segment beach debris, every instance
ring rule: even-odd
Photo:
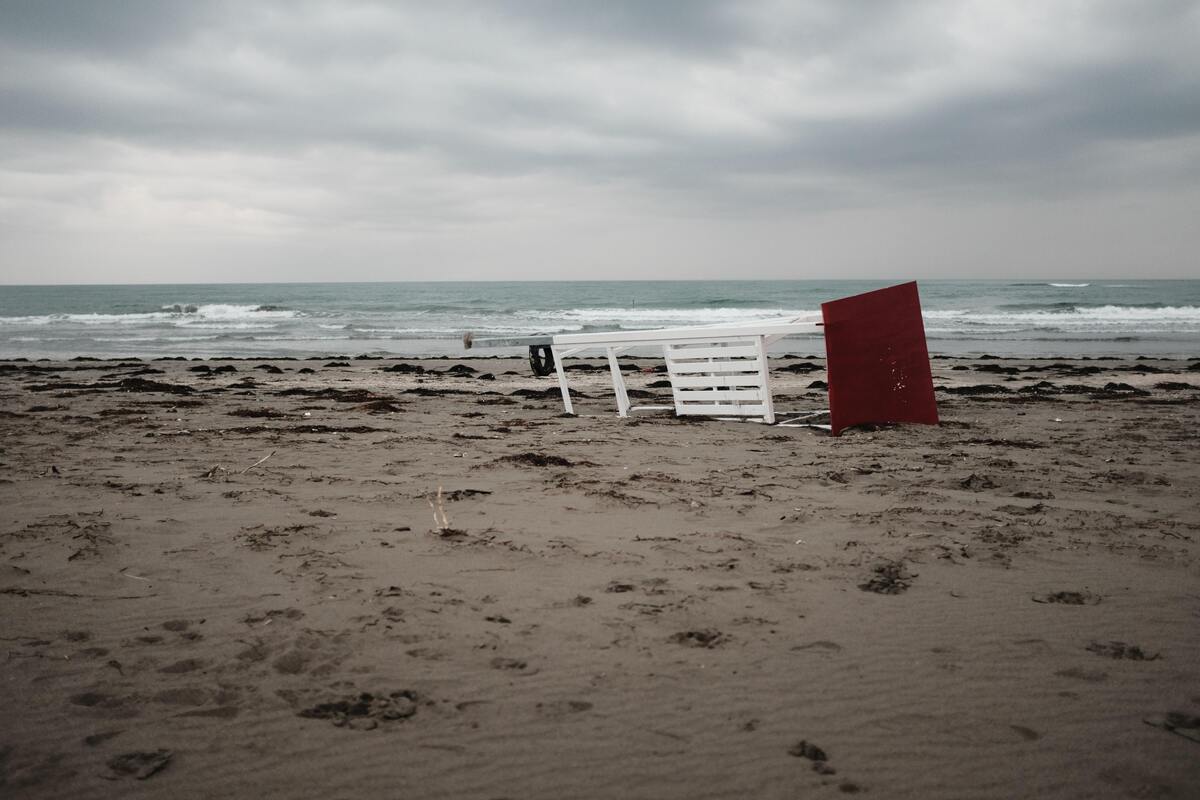
[[[263,433],[279,434],[283,433],[324,434],[334,433],[343,434],[355,434],[389,432],[385,429],[362,425],[352,426],[335,426],[320,424],[301,424],[289,426],[274,427],[262,425],[222,429],[219,433],[226,434],[240,434],[247,435]],[[158,435],[169,435],[166,433],[159,433]]]
[[[913,579],[917,576],[908,572],[903,562],[895,561],[890,561],[878,565],[873,568],[873,575],[866,583],[859,584],[859,589],[875,593],[893,595],[902,593],[910,588]]]
[[[1013,390],[1007,387],[994,384],[980,384],[976,385],[948,386],[938,386],[938,390],[946,393],[955,395],[972,396],[992,394],[1011,394]]]
[[[188,386],[175,384],[170,384],[139,378],[133,377],[121,380],[116,387],[126,392],[153,392],[185,395],[194,393],[194,389]],[[99,388],[104,384],[94,384]]]
[[[84,736],[83,743],[89,746],[95,746],[115,737],[123,733],[123,730],[116,730],[104,731]]]
[[[448,491],[444,495],[445,501],[456,501],[464,499],[468,497],[483,495],[491,495],[493,491],[471,488],[466,488]]]
[[[443,487],[439,485],[435,495],[427,496],[427,501],[433,512],[434,526],[433,533],[444,539],[459,540],[466,538],[467,534],[464,530],[452,528],[449,523],[444,506],[444,502],[446,498]]]
[[[270,458],[275,455],[277,451],[273,450],[272,451],[248,467],[242,470],[238,473],[239,475],[247,473],[250,470],[260,465]]]
[[[1046,604],[1081,605],[1094,605],[1101,602],[1101,596],[1085,591],[1060,591],[1041,595],[1037,595],[1032,598],[1034,602]]]
[[[525,466],[542,467],[554,466],[563,467],[570,467],[576,465],[564,457],[533,452],[526,452],[501,457],[498,461],[512,463]]]
[[[443,496],[443,487],[439,485],[436,494],[433,498],[426,498],[433,512],[433,517],[436,530],[441,531],[450,528],[444,507]]]
[[[1044,513],[1047,509],[1046,505],[1042,503],[1036,503],[1029,507],[1012,504],[1007,504],[997,507],[996,511],[1020,516]]]
[[[114,773],[113,777],[130,777],[140,780],[148,779],[163,770],[170,762],[173,757],[172,751],[164,749],[159,749],[152,752],[139,751],[122,754],[108,760],[107,765]]]
[[[304,387],[293,387],[273,393],[277,396],[285,397],[290,396],[301,396],[313,399],[332,400],[336,402],[360,404],[381,399],[395,401],[395,398],[379,395],[369,390],[360,388],[343,390],[330,387],[318,389],[312,389]]]
[[[1157,727],[1200,744],[1200,715],[1191,714],[1177,711],[1170,711],[1163,715],[1154,715],[1143,720],[1146,724]]]
[[[536,389],[522,388],[509,392],[509,397],[521,397],[529,399],[550,399],[560,397],[561,393],[560,389],[556,387],[550,387],[540,390]],[[588,396],[572,390],[570,393],[573,398],[578,397],[583,398]]]
[[[823,371],[825,367],[807,361],[791,364],[776,368],[778,372],[787,372],[797,374],[805,374],[816,371]]]
[[[290,416],[288,413],[269,408],[242,408],[232,410],[226,413],[230,416],[253,418],[284,419]]]
[[[794,757],[807,759],[811,761],[813,771],[821,775],[834,775],[838,771],[828,763],[828,756],[822,748],[813,743],[804,740],[800,741],[788,749],[788,753]]]
[[[340,699],[316,704],[297,713],[302,718],[330,720],[336,727],[347,727],[358,730],[370,730],[378,727],[379,723],[395,722],[411,718],[418,710],[418,694],[409,690],[398,690],[387,694],[363,692]]]
[[[686,646],[712,649],[728,641],[728,637],[718,630],[709,628],[683,631],[673,634],[670,638],[671,642]]]
[[[1118,641],[1112,641],[1105,643],[1092,641],[1086,648],[1091,653],[1119,660],[1150,661],[1162,659],[1162,655],[1158,653],[1151,655],[1144,651],[1141,647]]]
[[[986,476],[981,476],[973,473],[958,482],[962,488],[972,491],[980,491],[995,488],[995,485],[991,479]]]
[[[365,411],[371,413],[391,413],[403,411],[405,409],[386,399],[378,399],[356,406],[356,410]]]
[[[801,740],[787,750],[790,756],[805,758],[814,761],[819,761],[823,762],[828,761],[828,757],[825,751],[814,743],[809,742],[806,740]]]
[[[530,669],[528,662],[524,659],[503,657],[498,656],[491,659],[490,666],[495,669],[514,671],[522,675],[531,675],[536,673],[538,669]]]

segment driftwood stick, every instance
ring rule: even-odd
[[[239,475],[244,474],[250,470],[260,465],[273,456],[277,451],[274,450],[253,464],[246,468],[242,470],[238,473]]]
[[[436,496],[436,505],[433,499],[426,498],[433,512],[433,516],[435,524],[435,530],[442,531],[449,529],[449,525],[443,502],[443,487],[439,485]]]

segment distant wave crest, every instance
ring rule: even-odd
[[[203,304],[174,303],[160,307],[159,311],[123,313],[70,313],[8,317],[0,317],[0,325],[71,325],[144,326],[149,325],[186,326],[212,324],[265,324],[305,316],[300,312],[273,305]]]

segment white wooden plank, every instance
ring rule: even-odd
[[[608,347],[607,356],[618,408],[618,416],[627,417],[630,404],[626,388],[617,358],[618,347]]]
[[[676,402],[751,401],[763,402],[764,394],[760,388],[739,390],[717,389],[674,390],[673,395]]]
[[[666,356],[671,360],[719,358],[746,358],[757,357],[758,349],[753,342],[722,346],[718,345],[706,346],[669,346]]]
[[[764,405],[739,405],[703,404],[684,404],[675,406],[676,415],[705,415],[710,416],[729,415],[762,416],[766,410]]]
[[[683,374],[723,374],[752,373],[756,375],[760,372],[760,365],[758,360],[743,360],[732,361],[680,362],[668,362],[668,371],[670,375]]]
[[[711,388],[718,387],[761,386],[761,379],[758,373],[748,374],[716,375],[681,375],[670,378],[674,388],[685,388],[702,387]]]
[[[572,399],[571,400],[568,380],[564,369],[563,358],[572,350],[558,350],[552,346],[551,350],[556,370],[560,391],[564,406],[565,413],[570,414],[574,414]]]
[[[765,408],[763,416],[765,423],[770,424],[775,422],[773,398],[769,388],[769,367],[767,357],[765,339],[759,338],[756,343],[756,348],[758,352],[760,368],[761,387],[763,394],[763,400]]]

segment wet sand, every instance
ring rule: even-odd
[[[876,797],[1200,797],[1200,361],[934,359],[942,425],[852,430],[835,439],[812,429],[679,419],[661,411],[618,420],[602,363],[576,361],[577,417],[564,417],[553,378],[533,378],[521,360],[7,362],[0,365],[0,697],[0,793],[7,797],[105,797],[788,798],[862,793]],[[775,359],[776,406],[803,411],[825,405],[820,358]],[[628,361],[637,401],[669,394],[651,360]]]

